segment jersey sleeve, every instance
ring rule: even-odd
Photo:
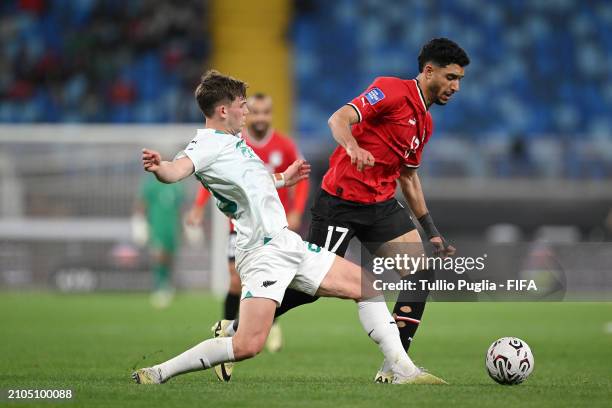
[[[359,122],[380,116],[391,110],[397,101],[396,92],[394,90],[393,79],[386,77],[379,77],[361,94],[347,104],[351,106],[355,109],[359,117]]]
[[[174,160],[184,157],[188,157],[193,163],[196,173],[204,170],[215,160],[219,153],[221,146],[219,142],[215,138],[207,137],[200,137],[196,136],[186,147],[175,156]]]

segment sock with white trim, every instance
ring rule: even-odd
[[[397,326],[387,307],[383,296],[379,296],[358,303],[360,321],[365,331],[372,340],[377,343],[385,358],[392,368],[394,372],[399,372],[404,375],[408,375],[417,369],[405,351],[400,340]]]
[[[234,361],[233,345],[231,336],[206,340],[177,356],[163,363],[154,366],[155,369],[160,369],[163,382],[177,375],[189,372],[207,369],[224,362]]]

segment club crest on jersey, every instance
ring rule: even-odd
[[[371,105],[374,105],[379,102],[385,98],[385,94],[378,88],[373,88],[364,95],[365,97]]]

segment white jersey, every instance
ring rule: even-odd
[[[215,197],[218,208],[232,219],[237,233],[236,247],[242,250],[250,250],[264,245],[284,229],[287,225],[285,212],[277,192],[271,175],[267,170],[263,162],[244,141],[241,137],[211,129],[198,129],[196,136],[176,158],[188,156],[194,164],[196,177],[202,184]]]

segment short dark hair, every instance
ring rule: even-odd
[[[230,103],[238,97],[246,97],[246,90],[248,86],[245,82],[230,76],[226,76],[215,70],[209,70],[201,77],[200,82],[195,91],[195,97],[200,108],[206,117],[212,117],[215,109],[220,103]]]
[[[434,38],[424,45],[421,50],[418,57],[418,64],[419,72],[422,72],[424,67],[428,62],[432,62],[438,66],[444,67],[450,64],[456,64],[462,67],[469,65],[470,60],[466,53],[458,44],[447,38]]]

